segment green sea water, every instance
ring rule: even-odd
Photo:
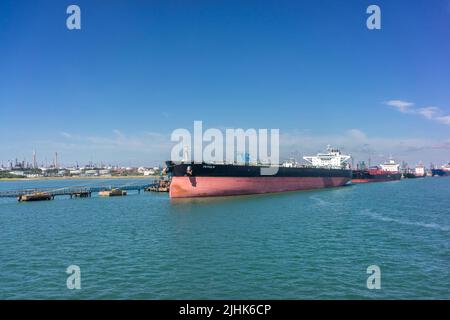
[[[423,178],[384,183],[363,184],[325,190],[294,192],[279,194],[191,200],[170,200],[166,193],[129,193],[127,197],[73,199],[58,197],[53,201],[19,203],[14,199],[0,199],[0,299],[420,299],[450,298],[450,178]],[[0,189],[12,189],[24,187],[60,187],[70,184],[92,184],[92,181],[42,181],[38,182],[0,182]],[[81,271],[81,290],[68,290],[66,268],[70,265],[78,265]],[[381,272],[381,289],[369,290],[366,285],[369,265],[379,265]]]

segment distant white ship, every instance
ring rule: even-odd
[[[415,168],[414,172],[415,176],[420,177],[424,177],[426,174],[425,170],[425,166],[420,162]]]

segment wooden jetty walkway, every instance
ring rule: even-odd
[[[138,191],[139,194],[143,190],[153,188],[159,185],[159,180],[153,180],[152,182],[144,184],[126,184],[122,185],[118,184],[113,184],[93,186],[70,186],[58,188],[33,188],[27,189],[5,190],[0,190],[0,198],[11,197],[20,197],[24,195],[29,195],[39,193],[43,193],[51,195],[53,197],[58,196],[83,197],[87,197],[94,193],[116,189],[127,191]]]

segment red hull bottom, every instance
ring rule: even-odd
[[[173,177],[170,186],[170,198],[177,198],[206,197],[257,194],[316,189],[341,186],[345,185],[351,179],[346,177],[250,177],[252,178],[244,177]]]
[[[352,179],[351,182],[354,183],[366,183],[381,182],[398,181],[398,179]]]

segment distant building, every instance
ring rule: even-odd
[[[110,176],[111,174],[111,170],[107,169],[101,169],[98,171],[99,175],[104,176]]]
[[[98,176],[98,171],[93,169],[89,169],[91,170],[85,170],[84,174],[87,176]]]
[[[20,176],[24,176],[24,171],[17,171],[16,170],[8,172],[13,175]]]
[[[151,169],[149,169],[144,171],[143,170],[143,175],[146,176],[155,175],[155,170]]]
[[[25,176],[28,178],[35,178],[42,177],[42,174],[26,174]]]
[[[144,167],[139,167],[137,170],[137,172],[146,175],[144,174],[148,169]]]
[[[72,169],[74,170],[69,170],[69,174],[74,176],[79,175],[83,172],[79,169]]]

